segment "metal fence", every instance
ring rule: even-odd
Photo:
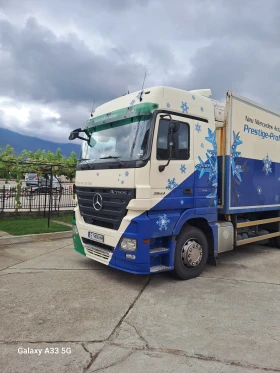
[[[69,209],[70,210],[74,208],[77,203],[73,197],[73,189],[72,185],[65,185],[61,184],[61,186],[57,188],[41,187],[22,187],[17,199],[17,186],[11,187],[4,185],[0,187],[0,212],[16,210],[17,205],[19,210],[30,211],[44,211],[45,214],[49,209],[52,211],[56,211]]]

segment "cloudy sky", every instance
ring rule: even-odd
[[[145,71],[148,70],[145,86],[166,85],[186,89],[212,88],[213,99],[224,100],[227,88],[280,111],[280,0],[127,0],[0,0],[0,126],[25,134],[35,135],[44,139],[66,142],[71,129],[79,127],[89,116],[94,99],[99,104],[122,95],[126,91],[140,90]]]

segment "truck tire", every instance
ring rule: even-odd
[[[280,236],[276,236],[278,237],[275,237],[275,247],[280,248]]]
[[[276,237],[274,237],[269,239],[269,241],[268,246],[276,248],[280,248],[280,236]]]
[[[188,225],[188,226],[184,228],[178,237],[175,249],[174,260],[174,266],[173,275],[178,278],[182,280],[187,280],[193,278],[198,277],[204,268],[206,264],[208,257],[208,243],[206,237],[203,232],[199,229]]]

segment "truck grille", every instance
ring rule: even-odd
[[[101,259],[108,260],[110,256],[110,253],[108,252],[103,251],[105,250],[99,250],[101,249],[95,248],[87,247],[87,250],[90,254],[95,256]]]
[[[123,218],[127,213],[127,207],[131,199],[134,199],[136,194],[135,189],[107,188],[78,187],[76,186],[76,191],[80,213],[86,223],[111,229],[117,230],[119,227]],[[102,198],[102,207],[98,212],[93,206],[93,199],[96,193],[100,194]]]
[[[97,242],[84,238],[82,238],[84,245],[89,254],[93,255],[95,258],[97,260],[102,262],[103,260],[107,261],[109,259],[113,252],[113,247]]]

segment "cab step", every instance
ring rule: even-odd
[[[150,267],[150,271],[151,273],[155,273],[163,271],[169,271],[173,269],[174,268],[162,265],[158,265]]]
[[[164,254],[169,252],[169,249],[164,247],[160,247],[158,248],[154,248],[150,249],[150,255],[155,256],[155,255]]]

